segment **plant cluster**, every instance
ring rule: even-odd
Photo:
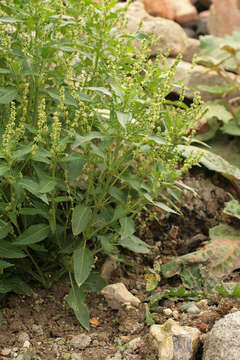
[[[201,47],[199,55],[197,59],[198,63],[205,66],[208,70],[218,72],[220,83],[219,85],[200,85],[199,89],[216,95],[220,98],[214,101],[210,101],[205,104],[208,109],[203,118],[203,119],[207,121],[210,129],[200,137],[205,141],[212,139],[218,130],[229,135],[240,136],[240,109],[239,104],[240,84],[239,80],[240,70],[240,29],[236,29],[232,35],[226,35],[222,38],[216,37],[211,35],[201,37]],[[229,102],[227,96],[234,91],[234,96]],[[236,74],[231,79],[231,73]]]
[[[67,275],[72,288],[66,300],[85,329],[89,327],[89,316],[85,301],[85,293],[99,290],[106,284],[94,270],[99,254],[105,254],[119,259],[121,246],[136,252],[146,253],[150,250],[148,245],[135,235],[134,216],[144,209],[149,211],[148,204],[158,206],[168,211],[174,211],[174,190],[179,191],[176,181],[195,162],[193,158],[183,160],[177,145],[191,143],[189,131],[201,112],[198,97],[189,108],[182,101],[172,102],[165,99],[173,87],[181,85],[173,80],[178,59],[169,69],[165,64],[165,57],[160,53],[154,62],[150,59],[152,39],[139,33],[128,35],[121,25],[125,22],[125,9],[115,9],[116,0],[97,3],[90,0],[8,0],[0,4],[0,204],[0,293],[2,298],[10,291],[31,294],[23,279],[34,279],[46,287]],[[163,190],[172,188],[171,195],[163,196]],[[136,41],[142,42],[138,51],[135,46]]]

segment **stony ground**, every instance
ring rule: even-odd
[[[88,302],[91,318],[90,332],[86,332],[80,325],[66,304],[65,297],[69,290],[68,286],[63,283],[56,284],[49,290],[45,290],[32,286],[33,296],[29,297],[11,295],[6,306],[3,310],[3,320],[0,330],[0,360],[9,359],[25,360],[33,359],[50,360],[54,359],[87,360],[137,360],[144,359],[153,360],[158,358],[149,335],[149,326],[146,322],[145,303],[150,294],[146,290],[146,280],[145,276],[156,260],[162,263],[166,262],[173,256],[185,254],[198,248],[203,243],[208,240],[208,229],[224,220],[222,210],[225,201],[229,200],[229,193],[236,194],[234,187],[224,179],[202,169],[195,169],[182,180],[187,184],[193,187],[200,197],[194,197],[191,192],[183,192],[181,206],[182,216],[171,215],[161,212],[156,213],[160,222],[149,220],[143,214],[139,221],[139,235],[155,248],[150,256],[136,255],[129,252],[122,253],[128,265],[122,264],[110,274],[110,283],[123,282],[128,289],[142,301],[139,309],[128,309],[124,308],[120,311],[110,309],[102,295],[88,296]],[[240,300],[216,295],[206,299],[199,299],[196,303],[201,312],[192,311],[186,312],[182,311],[183,300],[163,300],[152,313],[155,323],[163,324],[168,318],[173,318],[181,324],[197,327],[202,333],[202,341],[205,335],[211,328],[216,320],[229,313],[240,309]],[[158,290],[168,289],[181,285],[180,278],[160,279]],[[230,277],[236,281],[240,274],[236,272]],[[201,360],[201,348],[197,356]],[[78,337],[81,333],[86,336]]]

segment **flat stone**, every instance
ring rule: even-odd
[[[208,18],[208,29],[210,34],[220,37],[222,37],[226,34],[232,34],[232,32],[240,26],[240,7],[239,0],[212,0],[213,4],[210,9],[210,15]]]
[[[130,304],[134,306],[138,306],[140,304],[140,300],[129,292],[126,287],[123,283],[115,283],[117,284],[108,285],[102,289],[101,294],[105,297],[108,304],[112,309],[121,309],[123,304]]]
[[[69,345],[74,348],[77,349],[84,349],[90,345],[91,341],[91,337],[85,334],[75,335],[69,342]]]
[[[82,354],[80,353],[72,353],[71,358],[71,360],[83,360]]]

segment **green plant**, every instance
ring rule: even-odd
[[[216,95],[220,98],[214,101],[210,101],[205,104],[207,110],[202,120],[208,121],[209,130],[200,136],[203,141],[211,140],[219,129],[225,134],[240,136],[240,119],[239,96],[240,85],[239,81],[240,69],[240,47],[239,43],[240,39],[240,28],[234,31],[232,35],[226,35],[222,38],[216,37],[211,35],[201,37],[201,46],[199,55],[197,59],[198,63],[205,66],[208,70],[217,72],[222,82],[220,85],[199,85],[199,89]],[[229,102],[225,97],[233,91],[237,96]],[[236,77],[235,82],[228,76],[226,70],[235,73]]]
[[[67,300],[82,325],[89,329],[89,316],[85,300],[85,292],[99,291],[106,283],[94,270],[98,254],[107,254],[118,259],[120,247],[125,247],[135,252],[146,253],[150,250],[149,246],[135,235],[134,217],[143,209],[150,211],[148,205],[154,205],[173,212],[174,197],[163,195],[163,191],[172,187],[172,195],[180,186],[176,181],[196,160],[191,158],[184,161],[177,145],[190,143],[189,130],[201,114],[198,97],[190,108],[180,101],[172,102],[165,99],[174,86],[182,86],[174,81],[175,69],[179,59],[169,68],[165,67],[165,58],[160,53],[154,62],[149,59],[152,40],[141,33],[129,35],[122,28],[125,10],[114,8],[116,1],[107,1],[96,3],[90,0],[37,0],[13,1],[0,3],[0,112],[1,116],[0,133],[0,229],[0,267],[2,276],[0,282],[0,294],[4,295],[10,291],[30,294],[28,286],[18,286],[22,276],[39,281],[46,288],[67,274],[71,287]],[[135,41],[142,41],[139,52],[135,48]]]

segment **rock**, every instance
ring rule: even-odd
[[[197,39],[188,38],[186,47],[182,55],[184,56],[182,57],[184,61],[189,62],[191,63],[195,54],[198,54],[200,50],[200,41]]]
[[[118,266],[118,262],[114,259],[110,257],[108,257],[104,263],[103,263],[100,274],[103,279],[108,282],[110,281],[111,277],[112,274],[114,270],[116,270]]]
[[[199,309],[207,309],[208,307],[208,299],[203,299],[199,301],[195,304],[197,305]]]
[[[23,345],[25,341],[29,341],[30,339],[29,335],[27,334],[29,333],[24,332],[20,332],[17,339],[18,339],[18,342],[22,345]]]
[[[129,292],[126,287],[123,283],[115,283],[117,284],[108,285],[101,290],[101,294],[105,297],[107,301],[109,306],[113,309],[121,309],[123,304],[130,304],[134,306],[138,306],[140,304],[140,300]]]
[[[142,0],[146,12],[153,16],[166,18],[167,19],[173,20],[175,17],[175,9],[172,8],[171,3],[169,6],[169,0]]]
[[[24,360],[24,355],[23,354],[19,354],[15,359],[16,360]]]
[[[159,360],[193,360],[199,345],[200,339],[200,332],[198,329],[186,326],[180,326],[179,323],[171,319],[170,319],[162,325],[152,325],[150,329],[150,334],[153,338],[154,342],[154,345],[158,348]]]
[[[210,15],[208,19],[208,29],[210,34],[220,37],[224,36],[226,34],[232,34],[232,32],[240,26],[240,5],[239,0],[213,0],[213,4],[210,8]]]
[[[188,304],[190,305],[186,307],[188,308],[185,307],[185,311],[190,314],[198,314],[200,313],[200,309],[194,304]]]
[[[171,316],[173,311],[169,308],[165,308],[164,310],[163,308],[163,313],[167,316]]]
[[[69,345],[74,348],[77,349],[84,349],[90,345],[91,341],[91,337],[85,334],[81,334],[76,336],[75,336],[69,341]]]
[[[118,352],[113,355],[111,355],[107,356],[105,360],[121,360],[122,358],[122,356],[120,352]]]
[[[11,349],[9,348],[3,348],[1,351],[1,355],[5,356],[9,356],[11,353]]]
[[[238,311],[227,315],[223,318],[217,321],[210,332],[207,335],[204,344],[203,356],[203,360],[238,360],[240,352],[240,311]]]
[[[129,7],[127,11],[126,16],[128,20],[127,28],[127,32],[136,33],[139,29],[139,24],[142,22],[141,32],[148,35],[154,32],[156,38],[161,37],[153,47],[150,55],[156,55],[159,50],[164,51],[167,47],[171,56],[175,56],[179,54],[184,52],[186,45],[187,40],[187,36],[181,26],[175,22],[167,19],[154,17],[148,14],[144,9],[144,5],[139,1],[134,1]],[[115,7],[117,9],[126,6],[122,3],[118,3]],[[135,45],[138,50],[139,47],[139,43],[136,39]]]
[[[30,348],[31,344],[29,340],[26,340],[23,344],[23,348]]]
[[[133,339],[127,343],[127,348],[128,346],[130,350],[134,351],[142,346],[144,342],[143,341],[141,337],[138,337]]]
[[[180,0],[182,1],[176,0],[142,0],[145,9],[149,14],[153,16],[160,17],[176,21],[182,25],[186,25],[195,21],[197,17],[197,12],[196,8],[192,5],[190,0]]]
[[[174,319],[177,320],[179,319],[179,312],[176,310],[174,310],[172,314]]]
[[[201,96],[203,101],[208,101],[216,99],[220,96],[208,93],[199,89],[199,85],[223,85],[223,78],[219,76],[218,72],[212,71],[208,71],[204,66],[198,65],[192,66],[191,64],[184,61],[180,61],[177,67],[177,73],[175,77],[176,80],[184,79],[183,80],[184,85],[191,89],[186,89],[185,96],[191,98],[194,96],[194,91],[200,91]],[[240,86],[240,81],[237,76],[232,73],[228,72],[224,72],[224,76],[226,80],[226,83],[233,82],[237,82]],[[239,96],[239,91],[237,90],[232,92],[225,96],[225,100],[228,101]],[[168,57],[167,63],[169,67],[175,60]],[[174,91],[178,92],[178,88],[175,88]]]
[[[32,326],[32,330],[35,335],[38,336],[42,336],[43,334],[43,330],[41,326],[42,325],[38,325],[34,324]]]
[[[71,358],[71,360],[83,360],[82,354],[80,353],[72,353]]]
[[[183,26],[194,23],[196,21],[197,17],[197,11],[195,7],[191,4],[190,0],[180,0],[182,1],[176,0],[168,0],[169,3],[175,11],[175,15],[174,20]]]

